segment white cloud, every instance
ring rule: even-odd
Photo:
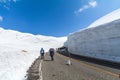
[[[90,6],[95,7],[97,6],[97,2],[93,0],[91,0],[89,3]]]
[[[19,0],[0,0],[0,3],[6,3],[13,2],[17,2]]]
[[[16,3],[17,1],[21,1],[19,0],[0,0],[0,8],[2,6],[4,8],[8,10],[10,10],[10,8],[11,2]]]
[[[75,14],[78,14],[83,11],[92,7],[93,8],[95,8],[97,5],[97,1],[93,0],[89,0],[88,4],[84,5],[76,11],[75,10]]]
[[[2,22],[3,21],[3,17],[1,15],[0,17],[0,22]]]
[[[8,10],[10,10],[10,8],[6,5],[2,6]]]

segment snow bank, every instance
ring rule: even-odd
[[[89,26],[89,27],[78,32],[76,32],[68,36],[68,39],[66,43],[65,44],[66,47],[68,47],[69,51],[74,54],[86,56],[97,58],[113,61],[118,62],[120,62],[120,34],[120,9],[117,10],[108,15],[103,17],[104,18],[99,19],[99,21],[96,21],[94,25]],[[107,17],[114,19],[109,21],[113,21],[111,22],[105,20],[109,18]],[[105,23],[101,22],[102,21],[106,21]],[[115,16],[116,18],[111,18],[113,17]],[[99,24],[98,24],[96,23],[101,23]],[[101,24],[102,24],[103,25],[99,25]],[[117,15],[118,13],[119,15]],[[110,23],[107,23],[108,22]]]
[[[111,22],[115,20],[116,20],[120,19],[120,9],[118,9],[102,17],[94,22],[89,26],[87,27],[89,28],[93,27],[97,27],[97,26]]]
[[[47,52],[50,47],[52,47],[56,48],[62,46],[66,39],[66,37],[62,38],[48,37],[49,36],[36,35],[36,36],[31,34],[25,33],[21,33],[17,31],[9,30],[5,30],[1,28],[0,29],[0,80],[24,80],[24,76],[26,75],[26,72],[32,63],[37,57],[38,59],[39,54],[39,50],[42,46],[44,48],[46,52]]]

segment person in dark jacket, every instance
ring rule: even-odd
[[[44,59],[44,49],[42,47],[40,50],[41,59]]]
[[[50,56],[52,61],[54,61],[54,55],[55,51],[54,48],[50,48],[49,50]]]

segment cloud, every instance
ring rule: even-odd
[[[0,22],[2,22],[3,21],[3,17],[1,15],[0,17]]]
[[[89,3],[90,6],[92,7],[96,7],[97,6],[97,2],[93,0],[91,0]]]
[[[0,0],[0,3],[4,3],[15,2],[20,1],[18,0]]]
[[[8,10],[10,10],[10,8],[6,5],[3,6],[3,7]]]
[[[14,3],[18,2],[19,1],[21,0],[0,0],[0,7],[2,7],[8,10],[10,10],[10,6],[11,2]]]
[[[75,14],[78,14],[83,11],[90,8],[95,8],[97,5],[97,1],[93,0],[89,0],[88,4],[84,5],[76,11],[75,10]]]

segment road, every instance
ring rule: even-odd
[[[120,70],[114,69],[107,67],[106,67],[96,64],[86,62],[74,59],[71,59],[72,65],[66,65],[66,60],[70,59],[69,58],[65,56],[61,55],[57,53],[55,55],[55,60],[53,61],[51,61],[49,54],[46,53],[45,58],[42,63],[42,79],[45,80],[120,80],[119,75]]]

